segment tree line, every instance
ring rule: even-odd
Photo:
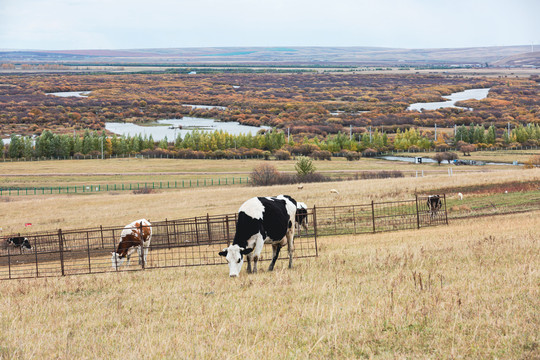
[[[503,133],[492,125],[487,129],[482,125],[469,125],[456,128],[455,136],[450,138],[444,134],[440,134],[435,141],[433,134],[413,128],[398,130],[392,137],[378,129],[358,134],[340,132],[324,137],[305,137],[296,141],[292,138],[288,138],[282,130],[274,129],[256,134],[230,134],[222,130],[211,132],[193,130],[184,136],[178,135],[175,139],[155,141],[152,136],[121,136],[115,135],[109,136],[104,132],[86,129],[82,136],[78,134],[56,134],[47,130],[37,137],[11,135],[9,145],[0,140],[0,149],[6,158],[58,158],[81,157],[86,155],[111,157],[131,154],[164,155],[172,157],[195,158],[227,158],[247,156],[256,157],[267,157],[273,154],[279,159],[286,159],[292,155],[308,155],[322,159],[328,159],[334,154],[341,154],[353,160],[362,156],[368,156],[391,150],[428,151],[432,150],[443,151],[453,146],[458,148],[467,145],[468,152],[477,148],[529,146],[538,146],[540,142],[540,124],[521,125]]]

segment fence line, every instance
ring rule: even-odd
[[[110,254],[115,251],[123,226],[106,227],[102,226],[84,229],[61,230],[24,235],[32,245],[32,252],[24,252],[9,245],[3,240],[0,247],[0,279],[14,279],[73,275],[161,268],[226,264],[225,260],[217,253],[233,241],[237,218],[237,214],[213,215],[203,216],[174,220],[152,222],[153,233],[146,262],[139,264],[138,253],[133,253],[130,265],[119,268],[115,267]],[[446,212],[446,198],[443,194],[440,210],[433,212],[429,210],[426,196],[418,196],[412,200],[385,202],[372,202],[368,204],[319,207],[308,208],[308,231],[301,228],[295,237],[295,258],[318,257],[317,236],[369,233],[409,229],[448,224]],[[261,255],[262,261],[269,261],[273,255],[270,247],[265,247]],[[279,258],[287,258],[286,252],[282,252]]]
[[[102,184],[90,185],[57,186],[53,187],[6,187],[0,188],[0,196],[7,195],[7,196],[24,195],[65,194],[88,193],[114,191],[128,191],[150,189],[172,189],[216,186],[249,184],[249,177],[234,177],[230,178],[225,178],[209,179],[205,178],[199,179],[189,179],[170,181],[149,182],[141,183]]]

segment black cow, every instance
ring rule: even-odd
[[[442,206],[442,202],[440,196],[438,195],[429,195],[427,199],[427,206],[430,213],[430,219],[433,219],[437,214],[438,210],[440,210]]]
[[[247,255],[248,265],[247,272],[252,273],[251,263],[253,259],[253,272],[257,272],[257,262],[265,242],[273,245],[273,257],[268,271],[272,271],[279,254],[281,247],[288,243],[289,267],[291,269],[294,249],[293,241],[294,237],[295,219],[297,207],[297,202],[288,195],[280,195],[276,197],[253,197],[242,204],[239,210],[235,236],[232,244],[218,254],[227,258],[229,269],[229,276],[234,277],[239,275],[243,262],[243,255]]]
[[[300,231],[300,227],[304,228],[304,230],[308,230],[307,208],[306,204],[302,202],[298,202],[297,205],[296,218],[296,222],[298,229],[298,231]]]
[[[32,248],[29,241],[26,237],[19,236],[17,237],[11,237],[7,239],[7,244],[15,247],[20,249],[21,253],[24,249],[31,250],[31,248]]]

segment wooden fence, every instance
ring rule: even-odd
[[[31,251],[23,251],[10,245],[4,239],[0,247],[0,279],[12,279],[59,276],[174,267],[227,264],[218,252],[229,245],[234,237],[237,214],[227,214],[152,222],[153,233],[146,263],[140,265],[137,253],[132,254],[130,266],[116,267],[112,260],[112,253],[116,247],[124,227],[105,227],[71,230],[61,230],[45,233],[24,235],[33,247]],[[400,230],[447,224],[446,199],[442,196],[442,208],[434,214],[429,209],[426,202],[427,198],[418,196],[414,200],[339,206],[315,207],[308,209],[308,231],[301,229],[295,236],[295,258],[318,257],[317,237],[323,235],[357,234],[375,232]],[[262,261],[271,260],[271,247],[266,246],[262,254]],[[287,258],[287,251],[282,251],[279,258]]]

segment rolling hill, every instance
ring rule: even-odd
[[[122,63],[167,64],[257,64],[273,65],[300,64],[312,65],[316,64],[363,65],[439,65],[444,64],[453,65],[460,64],[476,65],[513,63],[518,64],[528,63],[529,56],[525,53],[530,50],[530,46],[506,46],[498,47],[449,48],[433,49],[408,49],[373,47],[225,47],[203,48],[165,48],[161,49],[89,50],[0,50],[0,62],[49,62],[72,63]],[[533,59],[539,59],[538,54]],[[539,64],[537,60],[532,64]]]

